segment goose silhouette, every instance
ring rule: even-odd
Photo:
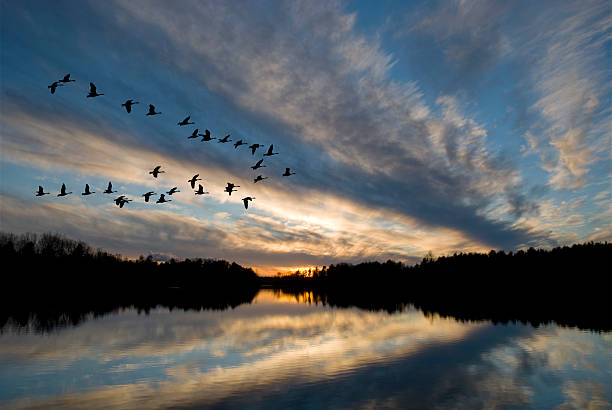
[[[97,93],[97,89],[93,82],[90,82],[90,89],[89,93],[86,97],[88,98],[100,96],[105,94],[102,93]]]
[[[177,125],[182,126],[183,126],[191,124],[196,124],[193,122],[189,122],[190,118],[190,116],[187,116],[186,118],[181,121],[177,123]]]
[[[225,192],[228,192],[231,197],[231,193],[236,191],[238,191],[233,188],[237,187],[241,187],[232,183],[228,182],[226,188],[225,187]]]
[[[126,196],[122,195],[115,199],[115,204],[121,208],[127,203],[131,202],[133,200],[128,199]]]
[[[85,192],[82,193],[82,195],[90,195],[96,192],[94,191],[90,191],[90,188],[88,184],[86,184],[85,188]]]
[[[145,114],[148,116],[150,116],[162,114],[161,112],[156,112],[155,110],[155,106],[151,104],[149,104],[149,109],[147,113]]]
[[[198,129],[196,128],[191,135],[187,137],[189,139],[193,139],[198,137]]]
[[[242,141],[242,139],[238,140],[234,145],[234,147],[235,149],[242,145],[246,145],[247,143]]]
[[[56,195],[59,197],[65,196],[71,194],[73,193],[71,192],[66,192],[66,187],[64,183],[63,183],[59,194]]]
[[[268,156],[277,155],[278,153],[279,152],[274,153],[273,150],[273,144],[271,144],[268,150],[264,155],[264,156]]]
[[[115,204],[118,206],[119,206],[120,202],[125,199],[126,199],[126,196],[125,195],[122,195],[118,196],[118,197],[114,199]]]
[[[254,155],[256,150],[261,147],[264,147],[260,144],[256,144],[258,143],[254,144],[253,144],[248,147],[252,151],[252,155]]]
[[[196,174],[189,180],[186,181],[190,183],[192,189],[196,188],[195,187],[195,182],[203,179],[198,178],[199,174]]]
[[[199,186],[198,190],[195,190],[195,195],[198,195],[209,194],[209,192],[204,192],[204,189],[202,185],[200,184],[198,184]]]
[[[63,78],[59,80],[59,82],[64,83],[75,82],[75,80],[74,79],[70,79],[70,72],[63,77]]]
[[[232,141],[232,140],[229,139],[230,135],[229,134],[227,135],[222,139],[220,139],[219,138],[218,143],[224,143]]]
[[[284,176],[288,176],[295,175],[295,172],[290,172],[290,168],[286,168],[285,172],[281,175]]]
[[[177,192],[179,192],[181,191],[176,188],[178,187],[174,187],[172,188],[168,191],[166,193],[171,196],[172,195]]]
[[[250,167],[254,170],[255,170],[259,168],[266,167],[266,165],[261,165],[263,161],[263,159],[261,159],[253,166]]]
[[[56,81],[47,87],[50,89],[51,94],[54,94],[57,87],[59,86],[63,86],[64,85],[59,83],[59,82]]]
[[[161,166],[159,165],[152,170],[154,171],[150,171],[149,174],[153,175],[154,178],[157,178],[159,173],[165,173],[165,171],[160,171]]]
[[[161,203],[170,202],[173,200],[165,199],[165,195],[164,194],[160,194],[160,198],[155,202],[157,203]]]
[[[117,192],[118,191],[113,191],[112,188],[112,183],[109,181],[107,189],[104,191],[102,192],[105,194],[109,194]]]
[[[50,193],[46,192],[44,192],[42,186],[39,186],[38,189],[37,193],[36,191],[36,196],[43,196]]]
[[[215,137],[211,137],[210,131],[207,128],[205,131],[205,134],[198,134],[198,135],[203,137],[201,141],[202,142],[210,141],[213,139],[218,139]]]
[[[254,183],[256,183],[265,179],[268,179],[268,177],[262,177],[262,175],[258,175],[254,180]]]
[[[127,113],[131,113],[131,109],[132,105],[140,103],[131,99],[128,99],[122,104],[120,105],[126,108]]]
[[[253,200],[257,198],[254,197],[244,197],[246,198],[242,198],[242,200],[244,204],[245,209],[248,209],[248,202]]]
[[[152,191],[150,191],[142,195],[144,197],[144,201],[147,202],[149,202],[149,200],[152,195],[156,195],[156,193]]]

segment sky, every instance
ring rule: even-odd
[[[289,1],[103,1],[2,1],[1,6],[0,93],[0,230],[7,232],[56,232],[127,257],[221,258],[253,267],[260,275],[334,263],[393,259],[412,264],[429,254],[560,246],[587,241],[612,241],[611,3],[607,1]],[[264,158],[265,169],[250,170],[264,152],[186,138],[197,128],[216,136],[273,146],[278,155]],[[148,191],[163,193],[176,185],[180,191],[166,204],[145,203],[141,195]],[[104,191],[108,182],[133,201],[120,209]],[[198,173],[208,195],[196,196],[186,181]],[[50,93],[48,86],[69,72],[74,81]],[[86,99],[90,80],[104,96]],[[129,115],[120,104],[129,99],[139,101]],[[241,187],[230,196],[222,190],[228,181]],[[165,172],[156,179],[147,173],[159,164]],[[57,198],[62,182],[74,194]],[[151,103],[162,115],[144,116]],[[81,195],[87,182],[96,193],[87,197]],[[195,125],[176,125],[189,114]],[[39,184],[51,195],[34,196]],[[246,210],[240,198],[255,197]],[[288,166],[296,175],[281,176]],[[269,179],[252,183],[257,174]]]

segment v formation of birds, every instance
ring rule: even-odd
[[[219,143],[223,143],[232,142],[229,134],[222,138],[212,137],[210,132],[207,128],[202,135],[197,127],[187,139],[194,139],[200,137],[202,142],[212,141],[213,139],[217,139]],[[198,184],[198,189],[194,189],[197,181],[202,181],[198,174],[187,180],[195,195],[210,194],[204,190],[203,184]],[[76,81],[70,78],[70,74],[66,74],[62,79],[54,82],[47,87],[50,89],[51,94],[55,94],[57,88]],[[180,191],[177,187],[173,187],[168,191],[161,193],[156,203],[160,204],[173,201],[166,198],[166,195],[171,196]],[[132,201],[125,195],[121,195],[114,199],[114,203],[120,208]],[[91,98],[105,95],[102,93],[98,93],[94,83],[90,82],[90,89],[86,97]],[[132,106],[140,102],[129,99],[121,104],[129,115],[132,111]],[[228,182],[224,190],[231,196],[232,192],[236,192],[239,185]],[[149,104],[148,110],[145,115],[149,116],[159,115],[163,112],[157,112],[156,108],[153,104]],[[149,174],[156,178],[165,171],[161,170],[162,165],[157,165]],[[191,116],[189,115],[181,121],[177,122],[178,126],[192,125],[196,123],[191,121]],[[263,155],[265,157],[276,155],[279,153],[274,151],[274,147],[272,143]],[[248,146],[254,156],[257,149],[265,147],[261,144],[256,143]],[[140,196],[144,197],[144,202],[149,202],[151,197],[157,195],[157,193],[150,191]],[[67,196],[73,192],[66,192],[66,185],[62,184],[58,197]],[[255,199],[255,197],[247,196],[242,199],[245,209],[248,209],[249,202]],[[86,184],[84,192],[80,195],[87,196],[92,195],[96,191],[91,191],[89,184]],[[250,167],[254,170],[267,166],[262,164],[265,158],[261,158],[255,165]],[[112,183],[109,181],[107,189],[103,191],[103,194],[111,194],[118,191],[112,189]],[[44,191],[43,187],[39,186],[35,196],[43,196],[51,193]],[[235,149],[242,145],[247,145],[249,144],[241,139],[233,143]],[[295,174],[290,168],[286,168],[282,176],[288,177]],[[254,184],[269,178],[258,175],[254,180]]]

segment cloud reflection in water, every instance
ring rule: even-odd
[[[252,304],[225,311],[182,312],[158,309],[145,316],[130,310],[47,335],[7,332],[0,337],[0,404],[19,407],[148,408],[213,406],[222,408],[339,407],[423,407],[446,406],[472,408],[505,405],[560,405],[609,403],[610,363],[611,351],[609,335],[590,334],[552,326],[536,329],[526,326],[498,326],[455,322],[449,319],[427,317],[415,310],[392,314],[351,309],[338,309],[296,302],[285,295],[262,291]],[[588,397],[578,396],[586,372],[592,376]],[[549,389],[544,396],[538,393],[542,380]]]

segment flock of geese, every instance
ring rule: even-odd
[[[210,132],[207,128],[204,133],[200,135],[198,127],[186,138],[191,139],[202,137],[201,141],[205,142],[217,139],[219,143],[225,143],[232,142],[229,134],[222,138],[212,137]],[[62,79],[54,82],[47,87],[50,89],[51,94],[55,94],[57,88],[76,81],[70,78],[70,74],[66,74]],[[204,190],[203,184],[198,184],[198,189],[195,189],[195,183],[202,180],[197,173],[191,179],[187,180],[196,195],[210,194]],[[164,193],[160,193],[156,203],[159,204],[173,201],[170,199],[166,199],[166,195],[171,196],[179,191],[178,187],[174,187]],[[114,199],[114,203],[121,208],[126,204],[133,201],[125,195],[121,195]],[[86,97],[91,98],[105,95],[102,93],[98,93],[96,87],[93,82],[90,82],[90,89]],[[128,114],[132,112],[132,106],[140,102],[129,99],[120,105],[124,107]],[[241,186],[228,182],[224,190],[230,197],[233,192]],[[150,104],[145,116],[159,115],[163,112],[157,112],[154,104]],[[156,178],[165,171],[161,170],[161,165],[157,165],[149,174]],[[187,117],[177,123],[178,126],[194,125],[189,114]],[[268,157],[280,154],[274,151],[274,147],[272,143],[262,157]],[[149,202],[151,197],[158,194],[152,191],[149,191],[142,195],[144,202]],[[262,158],[254,165],[250,167],[253,171],[267,166],[262,164],[265,158]],[[57,196],[62,197],[74,193],[72,192],[66,192],[66,186],[63,182],[60,192]],[[247,196],[242,199],[245,209],[248,209],[249,202],[254,200],[256,197]],[[256,143],[248,146],[254,156],[257,149],[265,147],[260,144]],[[112,189],[112,182],[109,181],[107,189],[103,191],[103,194],[112,194],[118,192]],[[92,195],[96,191],[91,191],[89,184],[86,184],[84,191],[81,195],[86,196]],[[43,196],[51,193],[44,191],[43,187],[39,186],[35,196]],[[249,144],[241,139],[233,143],[235,150],[242,145],[247,145]],[[295,172],[291,172],[290,168],[286,168],[282,176],[288,177],[295,174]],[[254,179],[254,184],[269,178],[258,175]]]

